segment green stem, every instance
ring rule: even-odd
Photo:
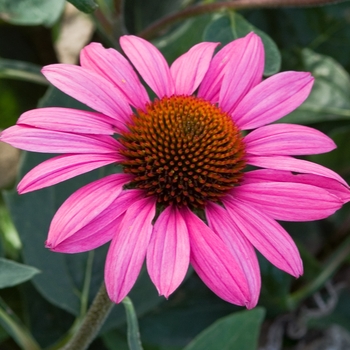
[[[33,339],[30,333],[21,322],[13,313],[11,309],[7,306],[3,300],[0,300],[1,307],[0,308],[0,322],[3,327],[10,335],[21,348],[27,350],[39,350],[41,349],[37,342]]]
[[[322,271],[313,281],[297,291],[290,295],[287,301],[288,309],[294,310],[300,303],[300,302],[313,294],[323,286],[331,277],[336,271],[343,262],[349,257],[350,253],[350,237],[348,237],[338,248],[326,262]]]
[[[89,345],[95,338],[108,315],[114,305],[110,300],[107,293],[104,283],[103,283],[98,292],[89,310],[83,320],[78,330],[69,342],[62,350],[83,350],[87,349]]]
[[[130,298],[129,297],[125,297],[122,302],[124,306],[126,311],[127,323],[127,336],[129,348],[131,350],[143,350],[140,338],[140,332],[139,332],[137,316],[132,302]]]
[[[14,60],[0,58],[0,78],[13,79],[27,81],[34,83],[37,83],[43,85],[48,85],[48,81],[45,78],[40,72],[40,67],[36,65],[31,63]]]
[[[138,33],[139,36],[149,40],[155,37],[166,28],[173,24],[186,19],[203,14],[216,12],[224,10],[240,10],[247,9],[268,8],[291,7],[307,7],[330,4],[340,2],[347,1],[349,0],[236,0],[232,1],[222,1],[210,3],[203,3],[191,6],[181,11],[166,16],[155,22],[145,29]]]
[[[92,273],[92,269],[94,257],[94,250],[93,250],[88,253],[87,263],[86,265],[85,278],[81,296],[81,312],[80,314],[82,319],[84,317],[87,311],[88,306],[88,302],[89,292],[91,280]]]

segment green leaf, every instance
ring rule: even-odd
[[[52,253],[43,246],[45,242],[50,222],[54,214],[62,200],[54,187],[28,194],[21,197],[14,192],[10,193],[5,193],[5,200],[23,244],[23,249],[22,253],[25,263],[29,264],[36,267],[43,272],[33,280],[34,285],[43,296],[52,303],[74,314],[79,314],[79,298],[73,291],[75,288],[71,277],[68,273],[65,255]],[[23,163],[26,168],[30,168],[35,164],[39,163],[48,158],[41,155],[31,154],[27,154]],[[60,188],[61,191],[65,189]]]
[[[128,344],[124,335],[119,334],[117,330],[114,330],[102,335],[102,338],[105,346],[106,346],[108,350],[129,350]]]
[[[212,18],[212,15],[205,14],[200,16],[183,21],[177,28],[172,31],[167,35],[161,38],[154,40],[155,45],[159,48],[169,64],[170,64],[177,58],[185,52],[189,50],[192,46],[199,43],[203,41],[203,34],[208,22],[210,22]]]
[[[170,14],[179,11],[184,4],[182,0],[164,0],[160,1],[148,0],[129,0],[124,2],[124,8],[125,16],[124,14],[125,23],[127,28],[130,33],[137,33],[141,31],[156,21]]]
[[[40,272],[39,270],[33,267],[18,263],[4,258],[0,258],[0,288],[5,288],[13,286],[24,282],[32,278],[32,277]]]
[[[253,310],[238,312],[223,318],[217,321],[205,330],[192,341],[184,350],[210,350],[214,349],[227,350],[233,349],[248,350],[253,350],[257,348],[257,343],[259,334],[260,326],[263,320],[265,312],[263,308],[257,308]]]
[[[261,293],[259,300],[259,304],[265,307],[269,317],[274,317],[280,313],[287,311],[287,299],[290,289],[292,280],[291,276],[277,268],[268,261],[258,252],[259,263],[261,271],[262,280]]]
[[[54,343],[58,342],[62,337],[70,328],[74,321],[74,316],[48,302],[45,298],[42,297],[34,287],[32,283],[28,283],[21,285],[21,302],[22,306],[25,311],[25,317],[26,323],[30,325],[30,332],[34,338],[40,345],[42,349],[45,349]],[[8,303],[11,305],[11,299]]]
[[[284,123],[300,123],[305,124],[326,121],[331,121],[343,119],[350,120],[350,76],[340,64],[330,57],[318,54],[308,49],[304,49],[301,53],[301,57],[303,65],[303,69],[312,73],[315,78],[315,82],[311,93],[307,100],[296,110],[280,120]]]
[[[204,34],[203,41],[219,41],[224,45],[235,39],[243,37],[252,31],[259,35],[264,45],[265,51],[265,64],[264,75],[268,76],[274,74],[280,70],[281,62],[281,57],[278,49],[275,43],[268,35],[251,24],[240,15],[231,11],[229,15],[225,15],[215,16],[213,20],[208,25]]]
[[[331,152],[309,156],[309,159],[314,162],[319,163],[339,173],[348,174],[349,160],[350,138],[350,128],[348,125],[347,127],[337,128],[332,131],[329,135],[337,145],[337,148]]]
[[[72,4],[78,9],[83,12],[87,13],[91,13],[98,8],[98,4],[93,0],[67,0]]]
[[[34,350],[40,350],[40,347],[22,322],[2,299],[0,299],[0,324],[17,344],[18,344],[21,349]]]
[[[0,78],[6,78],[13,79],[22,80],[45,85],[48,85],[48,82],[40,72],[41,68],[40,66],[27,62],[25,62],[0,58]]]
[[[65,2],[64,0],[44,0],[46,1],[38,0],[0,0],[0,19],[13,24],[22,25],[41,25],[52,26],[59,18],[63,10]]]

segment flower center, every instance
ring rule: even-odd
[[[128,125],[130,131],[122,134],[120,141],[124,147],[121,152],[127,159],[122,163],[125,173],[130,173],[135,175],[132,185],[136,188],[143,189],[147,196],[157,196],[158,202],[167,205],[172,203],[178,206],[188,206],[203,208],[208,201],[217,202],[226,192],[234,187],[240,180],[245,163],[244,159],[245,147],[240,131],[229,116],[216,106],[209,102],[193,96],[171,96],[157,100],[146,106],[146,112],[138,110],[131,118],[132,122]]]

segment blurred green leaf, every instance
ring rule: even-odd
[[[155,45],[160,49],[162,53],[166,58],[168,63],[171,64],[174,60],[185,52],[189,50],[192,46],[203,41],[203,34],[208,23],[212,20],[212,15],[205,14],[185,21],[184,20],[181,24],[168,34],[154,41]]]
[[[6,59],[0,58],[0,78],[7,78],[27,81],[35,83],[43,84],[44,85],[48,85],[48,82],[40,72],[41,67],[32,63]]]
[[[226,316],[234,312],[241,310],[238,306],[225,302],[212,292],[201,280],[195,273],[192,273],[186,281],[170,296],[168,300],[146,314],[139,319],[142,343],[150,349],[174,350],[181,349],[192,339],[218,319]]]
[[[44,246],[50,222],[59,205],[63,201],[56,188],[51,188],[20,196],[14,192],[10,193],[5,193],[5,200],[11,214],[13,220],[21,239],[23,246],[22,254],[25,263],[36,267],[43,272],[32,281],[43,296],[52,303],[74,314],[79,315],[80,304],[78,296],[74,291],[76,288],[71,277],[68,273],[68,267],[64,255],[50,252]],[[41,155],[31,154],[27,154],[24,160],[23,164],[27,169],[48,158]],[[59,191],[63,191],[68,196],[67,190],[60,186]]]
[[[238,312],[218,320],[212,325],[205,330],[192,341],[184,350],[210,350],[214,349],[227,350],[233,349],[248,350],[252,350],[257,349],[257,345],[260,328],[265,312],[263,308],[255,308],[254,310]]]
[[[349,1],[336,4],[334,1],[332,5],[306,8],[285,8],[249,11],[245,15],[247,19],[272,36],[280,49],[289,55],[293,51],[298,48],[303,48],[307,47],[321,54],[330,55],[350,71],[350,48],[349,43],[350,31],[348,9],[349,11]]]
[[[243,37],[253,31],[262,38],[265,50],[265,64],[264,75],[268,76],[274,74],[280,70],[281,62],[281,57],[278,49],[275,43],[268,35],[251,24],[240,15],[231,11],[229,15],[225,15],[215,16],[211,22],[208,25],[204,33],[203,41],[219,41],[223,45],[224,45],[235,39]]]
[[[83,12],[87,13],[91,13],[98,8],[98,4],[93,0],[67,0],[72,4],[78,9]]]
[[[318,54],[308,49],[303,49],[301,53],[301,57],[303,65],[303,69],[312,73],[315,78],[315,82],[311,93],[307,100],[296,110],[280,120],[281,122],[306,124],[324,121],[332,121],[342,119],[350,120],[350,79],[349,75],[344,68],[331,57]]]
[[[21,294],[22,298],[21,299],[22,304],[25,311],[25,318],[30,327],[30,332],[42,348],[46,348],[60,340],[62,338],[62,334],[66,333],[72,325],[74,321],[74,316],[50,303],[38,293],[32,283],[27,283],[20,286]]]
[[[0,288],[4,288],[13,286],[24,282],[32,278],[32,277],[41,272],[36,268],[30,266],[18,263],[14,261],[3,258],[0,258]]]
[[[124,2],[125,13],[124,17],[125,23],[127,28],[130,33],[136,34],[144,29],[144,28],[168,14],[175,12],[184,4],[184,0],[164,0],[160,1],[148,0],[129,0]]]
[[[56,88],[52,86],[51,85],[45,94],[39,101],[38,107],[44,107],[57,106],[70,108],[74,108],[86,110],[90,110],[88,107],[82,104],[76,100],[62,92]]]
[[[31,334],[22,322],[2,299],[0,299],[0,323],[2,326],[15,342],[19,345],[21,349],[32,350],[40,350],[40,347],[32,336]]]
[[[13,24],[22,25],[41,25],[52,26],[57,21],[63,10],[65,2],[64,0],[44,0],[46,1],[38,0],[0,0],[0,19]]]
[[[129,349],[125,336],[120,334],[117,330],[114,330],[109,332],[102,335],[102,337],[104,344],[108,349],[109,350],[129,350]]]
[[[262,280],[261,293],[259,301],[259,305],[265,306],[269,317],[273,317],[277,315],[282,312],[285,312],[287,308],[287,298],[291,287],[292,277],[286,273],[277,268],[268,261],[258,252],[259,263],[261,272]]]
[[[317,163],[321,164],[345,175],[350,175],[349,159],[350,139],[350,126],[334,129],[329,135],[337,145],[337,148],[331,152],[326,153],[322,154],[309,156],[309,159]]]
[[[3,129],[14,125],[21,113],[36,106],[38,99],[45,91],[45,86],[40,84],[34,84],[27,81],[10,79],[0,79],[0,109],[1,113],[0,120],[0,128]]]

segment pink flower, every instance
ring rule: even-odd
[[[30,151],[63,154],[44,162],[29,172],[18,185],[18,192],[23,193],[46,187],[108,164],[121,164],[125,173],[111,175],[84,186],[70,196],[59,209],[52,220],[46,246],[55,252],[74,253],[88,251],[111,241],[105,267],[105,281],[110,298],[118,303],[127,295],[135,282],[146,257],[148,272],[160,295],[169,296],[182,282],[190,263],[206,285],[221,298],[229,302],[251,308],[257,304],[261,283],[259,267],[254,248],[280,269],[296,277],[304,273],[297,246],[276,220],[296,221],[317,220],[329,216],[350,199],[349,185],[338,175],[325,167],[292,156],[321,153],[333,150],[336,146],[331,139],[317,130],[305,126],[286,124],[269,124],[281,118],[300,106],[310,93],[314,79],[309,73],[289,71],[277,74],[262,81],[264,65],[264,49],[259,37],[253,33],[231,42],[212,57],[218,43],[205,42],[194,46],[169,67],[161,53],[149,42],[134,36],[123,36],[119,42],[129,60],[113,49],[104,49],[98,42],[89,45],[81,51],[81,66],[55,64],[43,68],[43,73],[50,82],[64,92],[97,111],[90,112],[64,108],[41,108],[24,113],[15,125],[1,133],[1,140],[19,148]],[[158,97],[151,100],[129,61],[149,87]],[[247,164],[260,169],[246,171]]]

